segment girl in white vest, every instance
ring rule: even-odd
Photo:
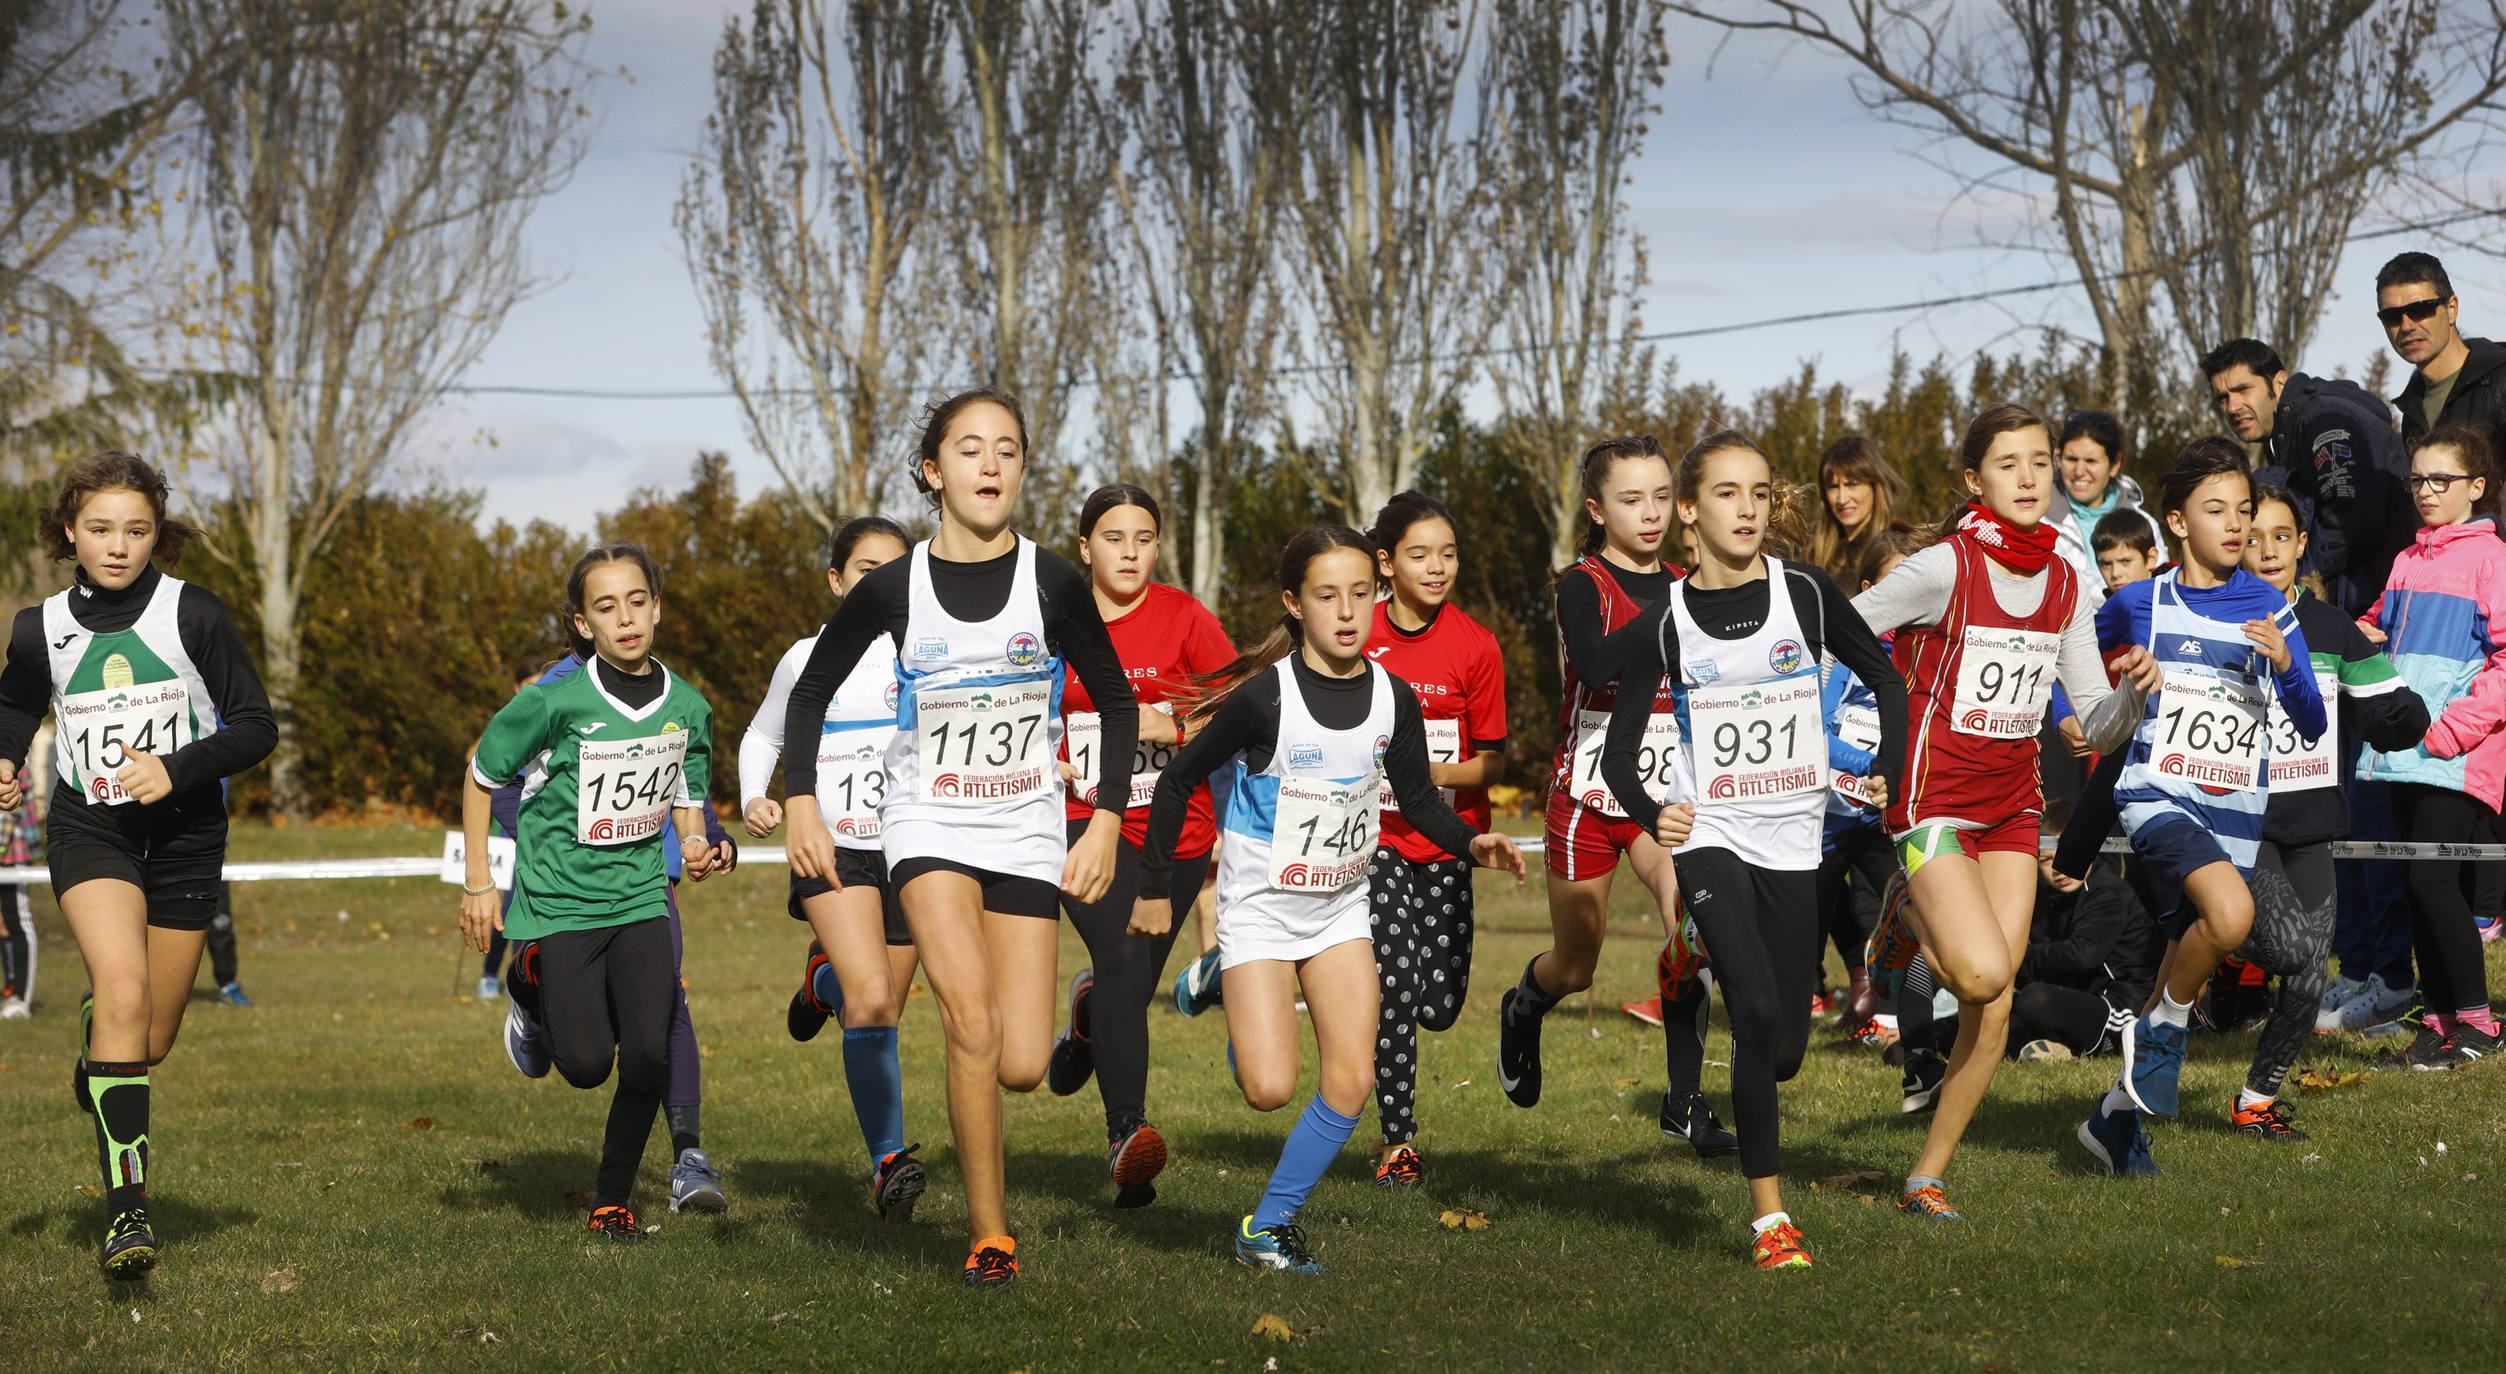
[[[1522,857],[1509,837],[1472,832],[1431,781],[1422,715],[1411,689],[1364,658],[1378,591],[1375,551],[1367,537],[1343,526],[1314,526],[1289,539],[1277,573],[1286,614],[1265,640],[1212,677],[1213,694],[1192,712],[1188,743],[1161,776],[1151,807],[1133,928],[1154,935],[1171,927],[1173,855],[1195,786],[1223,766],[1232,770],[1219,851],[1217,936],[1232,1057],[1244,1097],[1256,1110],[1273,1111],[1289,1102],[1301,1070],[1296,1002],[1301,993],[1312,1014],[1319,1057],[1319,1090],[1291,1132],[1264,1194],[1233,1239],[1241,1263],[1305,1273],[1322,1272],[1294,1219],[1314,1185],[1353,1132],[1372,1085],[1379,995],[1367,877],[1377,840],[1380,783],[1388,779],[1404,817],[1448,854],[1523,876]]]
[[[107,451],[73,465],[41,528],[54,559],[78,563],[73,586],[16,616],[0,681],[0,810],[15,810],[25,793],[18,765],[55,769],[46,836],[51,886],[90,975],[73,1091],[95,1125],[108,1219],[101,1260],[108,1277],[134,1280],[154,1268],[159,1249],[147,1215],[150,1069],[170,1054],[217,905],[228,834],[224,781],[266,757],[278,740],[268,701],[232,618],[214,595],[161,573],[198,533],[168,513],[166,480],[137,454]],[[28,745],[46,713],[58,725],[52,760],[28,762]]]
[[[1060,893],[1094,903],[1111,883],[1136,740],[1137,704],[1083,573],[1010,527],[1029,457],[1026,428],[1014,397],[981,387],[933,406],[920,437],[913,477],[936,514],[936,536],[857,582],[822,632],[791,692],[784,738],[808,738],[820,731],[829,705],[876,639],[889,638],[897,655],[896,733],[885,754],[880,844],[942,1018],[947,1044],[949,1118],[965,1182],[972,1246],[961,1276],[970,1287],[1008,1285],[1019,1271],[1005,1210],[1000,1090],[1031,1091],[1043,1080],[1051,1050]],[[1074,843],[1067,838],[1058,753],[1064,661],[1087,684],[1101,721],[1100,807]],[[816,750],[784,751],[790,862],[800,877],[841,879],[818,786]]]

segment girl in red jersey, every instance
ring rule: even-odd
[[[2026,407],[2005,403],[1984,411],[1968,428],[1959,453],[1971,500],[1941,538],[1904,561],[1853,603],[1875,634],[1897,631],[1892,657],[1907,685],[1909,745],[1903,785],[1885,812],[1914,901],[1896,907],[1915,922],[1925,959],[1960,1004],[1958,1034],[1921,1154],[1898,1199],[1901,1210],[1929,1219],[1963,1219],[1945,1198],[1942,1176],[2003,1055],[2013,974],[2024,951],[2033,910],[2041,799],[2036,739],[2056,680],[2064,687],[2093,749],[2109,752],[2129,737],[2159,671],[2144,648],[2121,654],[2112,665],[2131,690],[2112,691],[2098,651],[2094,616],[2100,598],[2055,551],[2055,530],[2043,521],[2056,492],[2050,428]]]
[[[1447,599],[1460,565],[1453,521],[1442,503],[1412,490],[1392,497],[1368,531],[1389,596],[1375,604],[1366,657],[1413,689],[1423,718],[1431,779],[1474,832],[1491,828],[1487,787],[1500,780],[1508,723],[1501,654],[1494,635]],[[1418,1030],[1446,1031],[1455,1022],[1466,998],[1473,946],[1473,890],[1468,857],[1453,857],[1404,820],[1387,784],[1369,878],[1372,928],[1383,994],[1375,1056],[1376,1097],[1383,1140],[1375,1179],[1379,1187],[1415,1187],[1421,1180],[1414,1107],[1418,1067]]]
[[[1112,885],[1093,903],[1064,894],[1061,903],[1093,960],[1069,985],[1069,1018],[1055,1044],[1046,1079],[1054,1094],[1068,1096],[1096,1076],[1106,1118],[1110,1175],[1118,1208],[1148,1205],[1168,1153],[1163,1138],[1144,1114],[1148,1045],[1147,1009],[1176,936],[1173,925],[1153,936],[1132,929],[1140,855],[1156,781],[1179,747],[1192,678],[1222,668],[1235,654],[1215,616],[1188,592],[1152,581],[1161,530],[1161,512],[1153,496],[1137,486],[1114,483],[1091,493],[1080,512],[1081,560],[1117,655],[1140,703],[1140,723]],[[1095,811],[1100,733],[1088,688],[1074,675],[1063,685],[1069,785],[1068,821],[1074,844]],[[1193,790],[1174,865],[1178,890],[1196,891],[1208,865],[1215,832],[1210,793],[1203,784]]]
[[[1539,1047],[1540,1019],[1562,999],[1590,986],[1601,946],[1612,873],[1624,854],[1646,886],[1662,897],[1668,935],[1673,886],[1671,853],[1625,815],[1599,768],[1614,700],[1613,686],[1634,642],[1627,630],[1645,607],[1660,599],[1679,570],[1664,559],[1665,540],[1673,534],[1672,466],[1656,440],[1646,436],[1606,440],[1590,449],[1581,462],[1580,483],[1589,521],[1578,543],[1579,559],[1557,579],[1556,602],[1564,682],[1558,750],[1547,816],[1545,851],[1553,947],[1532,959],[1519,984],[1507,990],[1500,1004],[1499,1082],[1510,1101],[1526,1109],[1539,1101],[1542,1080]],[[1656,793],[1670,781],[1678,739],[1673,694],[1667,685],[1658,694],[1639,757]]]

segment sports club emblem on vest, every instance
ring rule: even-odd
[[[1036,666],[1042,659],[1042,646],[1038,637],[1032,633],[1022,631],[1010,637],[1006,650],[1008,661],[1014,666],[1023,668]]]
[[[1778,674],[1788,676],[1798,673],[1802,668],[1805,658],[1804,648],[1797,640],[1785,639],[1776,644],[1770,651],[1768,660],[1770,668]]]
[[[1324,750],[1317,744],[1298,744],[1291,747],[1289,754],[1289,766],[1293,769],[1317,769],[1324,765]]]
[[[112,653],[104,661],[100,670],[100,685],[107,689],[131,688],[135,680],[132,668],[127,658],[119,653]]]

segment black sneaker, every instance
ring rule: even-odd
[[[145,1205],[137,1205],[115,1213],[104,1238],[100,1260],[103,1271],[108,1278],[119,1281],[129,1281],[146,1277],[157,1263],[157,1243],[150,1226]]]
[[[817,1000],[814,991],[814,981],[819,969],[829,963],[818,942],[813,941],[810,946],[802,983],[787,1005],[787,1034],[797,1042],[808,1042],[820,1032],[830,1018],[830,1011]]]
[[[2502,1040],[2506,1040],[2506,1026],[2498,1032],[2484,1033],[2468,1025],[2459,1025],[2437,1050],[2424,1060],[2411,1062],[2413,1070],[2442,1071],[2464,1067],[2498,1053]]]
[[[1500,1086],[1507,1097],[1516,1107],[1529,1108],[1537,1104],[1541,1096],[1542,1076],[1540,1056],[1540,1037],[1541,1017],[1517,1012],[1522,993],[1519,986],[1508,988],[1500,1000],[1500,1039],[1497,1070]]]
[[[2404,1065],[2415,1070],[2429,1067],[2447,1046],[2448,1037],[2421,1021],[2411,1043],[2398,1057]]]
[[[1153,1182],[1167,1164],[1168,1150],[1162,1136],[1152,1124],[1142,1119],[1109,1141],[1109,1177],[1115,1189],[1114,1206],[1125,1209],[1147,1206],[1154,1202],[1157,1195]]]
[[[1046,1079],[1048,1088],[1054,1095],[1066,1097],[1075,1094],[1087,1083],[1094,1071],[1093,1048],[1089,1035],[1088,1000],[1093,988],[1093,969],[1082,969],[1074,976],[1067,993],[1067,1020],[1052,1046]]]
[[[1665,1092],[1660,1109],[1660,1126],[1663,1134],[1687,1141],[1700,1159],[1709,1159],[1736,1154],[1740,1148],[1737,1137],[1716,1117],[1702,1092],[1693,1092],[1680,1096]]]
[[[1900,1112],[1904,1114],[1918,1114],[1933,1109],[1947,1070],[1946,1061],[1932,1050],[1916,1049],[1908,1053],[1902,1075]]]
[[[915,1204],[927,1187],[925,1172],[913,1154],[920,1148],[918,1142],[884,1156],[873,1169],[873,1208],[883,1223],[902,1224],[910,1222]]]

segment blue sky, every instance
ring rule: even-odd
[[[1644,322],[1654,330],[1743,322],[1841,306],[1889,303],[2060,278],[2064,267],[2034,255],[1965,247],[2013,228],[2022,208],[1955,201],[1951,179],[1919,158],[1921,135],[1874,119],[1851,98],[1840,62],[1743,39],[1711,62],[1713,35],[1688,24],[1673,30],[1674,70],[1629,199],[1652,249]],[[748,10],[747,0],[616,0],[598,6],[587,59],[632,75],[607,82],[586,159],[571,185],[541,206],[528,229],[533,260],[556,280],[517,309],[467,380],[482,385],[711,389],[698,312],[670,214],[710,98],[710,54],[727,15]],[[678,484],[699,449],[728,451],[746,492],[774,481],[770,467],[749,447],[732,403],[456,396],[432,418],[401,471],[405,480],[433,475],[485,491],[488,518],[549,518],[581,531],[627,487]],[[1815,357],[1823,374],[1862,388],[1879,382],[1893,341],[1920,356],[1967,353],[2047,320],[2082,328],[2085,315],[2074,292],[1926,312],[1761,330],[1672,345],[1682,373],[1743,397]],[[2313,371],[2356,371],[2381,344],[2363,279],[2399,244],[2387,240],[2353,249],[2318,335]],[[2469,333],[2499,333],[2480,308],[2506,277],[2493,265],[2455,272]]]

